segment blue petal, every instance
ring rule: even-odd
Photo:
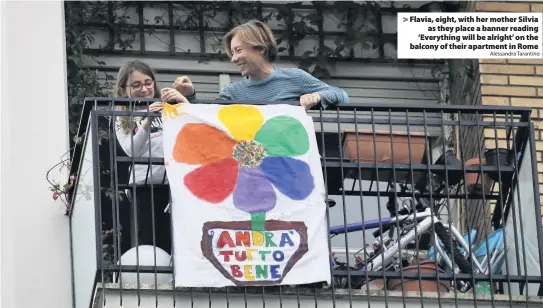
[[[294,200],[302,200],[308,197],[315,187],[313,177],[308,164],[302,161],[293,158],[285,157],[266,157],[260,166],[261,169],[271,182],[281,193]]]

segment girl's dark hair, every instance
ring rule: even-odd
[[[147,75],[155,82],[154,87],[154,98],[160,98],[161,96],[157,83],[155,74],[148,65],[141,61],[137,60],[131,60],[133,61],[126,62],[119,70],[116,81],[115,91],[114,95],[117,97],[127,97],[126,92],[128,86],[127,83],[130,76],[133,72],[137,71]],[[123,116],[119,116],[118,119],[120,122],[118,128],[123,130],[127,135],[130,131],[131,124],[128,117]],[[126,110],[129,109],[125,106],[116,106],[115,109],[118,110]]]
[[[160,92],[156,80],[155,74],[148,65],[141,61],[137,60],[131,60],[133,61],[126,62],[120,69],[117,76],[116,84],[116,88],[115,95],[118,97],[126,97],[127,82],[131,74],[135,71],[137,71],[150,76],[153,81],[155,81],[154,90],[154,98],[160,98]]]

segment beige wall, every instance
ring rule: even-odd
[[[479,68],[481,73],[480,78],[481,83],[482,105],[524,106],[533,107],[532,119],[535,123],[536,146],[538,163],[538,176],[540,184],[539,192],[543,194],[543,78],[543,59],[481,59]],[[487,12],[543,12],[543,5],[542,1],[512,2],[486,2],[478,1],[475,6],[476,11]],[[494,132],[488,131],[486,144],[492,148],[495,144]],[[498,143],[503,143],[503,135],[498,131]],[[540,201],[543,205],[543,197]]]
[[[68,218],[62,214],[63,204],[53,201],[45,177],[46,171],[57,162],[68,147],[67,98],[66,87],[63,2],[57,1],[43,2],[39,1],[1,1],[2,42],[2,53],[1,132],[1,216],[1,306],[7,308],[40,308],[45,307],[66,308],[71,307],[71,286]]]

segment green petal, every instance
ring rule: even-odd
[[[302,124],[297,120],[291,117],[285,116],[277,116],[264,123],[257,133],[254,139],[256,141],[263,145],[268,156],[284,156],[291,157],[305,154],[309,149],[309,140],[307,132]]]

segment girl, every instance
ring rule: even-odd
[[[137,164],[129,168],[129,184],[137,184],[135,196],[131,196],[134,192],[132,188],[128,189],[127,193],[132,201],[133,206],[137,211],[138,241],[135,243],[135,228],[131,227],[132,246],[139,245],[153,245],[153,238],[155,238],[157,246],[170,253],[171,246],[170,220],[168,215],[164,214],[164,210],[169,202],[169,188],[167,184],[166,172],[164,165]],[[121,116],[116,118],[116,138],[128,157],[163,157],[162,128],[160,117],[148,118]],[[175,89],[166,88],[159,92],[155,75],[148,65],[138,60],[134,60],[124,64],[118,72],[115,96],[127,98],[160,98],[164,101],[175,101],[179,103],[188,103],[187,99]],[[152,223],[151,183],[156,184],[153,188],[155,220],[155,234],[153,234]],[[159,112],[163,110],[164,103],[156,102],[149,105],[149,112]],[[147,111],[147,104],[131,107],[135,111]],[[127,106],[116,106],[115,110],[128,110]]]

